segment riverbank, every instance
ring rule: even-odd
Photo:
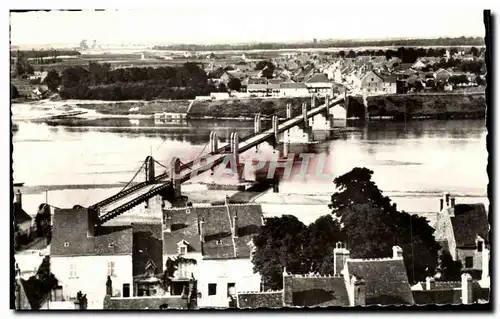
[[[366,109],[368,118],[394,119],[431,118],[443,119],[460,118],[485,118],[486,114],[486,100],[484,92],[475,92],[463,93],[448,92],[444,93],[429,93],[399,94],[368,96],[364,102],[362,96],[356,96],[350,99],[348,110],[348,116],[355,116],[360,117],[361,110],[367,105]]]

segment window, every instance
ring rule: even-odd
[[[483,241],[478,241],[477,247],[477,251],[480,252],[484,251],[483,250],[483,245],[484,245]]]
[[[216,244],[219,245],[223,244],[222,243],[222,241],[220,240],[216,240]]]
[[[183,246],[179,247],[179,254],[181,255],[185,255],[187,250],[187,247]]]
[[[208,294],[209,296],[216,295],[217,293],[217,284],[213,283],[212,283],[208,285]]]
[[[178,272],[178,277],[182,278],[186,278],[188,277],[187,272],[187,264],[184,262],[180,262],[178,265],[177,274]]]
[[[67,247],[65,248],[69,247],[69,242],[65,242],[64,245],[64,247]]]
[[[77,277],[76,264],[70,264],[69,278],[79,278]]]
[[[108,276],[115,276],[115,263],[113,262],[108,262]]]
[[[465,268],[473,268],[473,257],[466,257],[465,260]]]

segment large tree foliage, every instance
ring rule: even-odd
[[[387,257],[392,255],[392,246],[397,245],[403,248],[403,254],[409,278],[411,282],[422,280],[436,269],[437,255],[439,247],[433,236],[434,229],[430,226],[425,218],[398,211],[396,207],[387,196],[384,196],[379,188],[372,180],[373,171],[366,168],[355,168],[349,172],[333,180],[338,190],[332,195],[330,207],[334,215],[340,219],[346,238],[346,242],[351,252],[351,256],[363,258],[372,257]]]
[[[267,288],[276,289],[282,289],[282,275],[284,268],[288,273],[301,274],[313,272],[325,275],[334,273],[333,264],[333,249],[336,242],[344,240],[344,236],[340,229],[340,224],[329,215],[321,217],[307,227],[294,216],[286,215],[279,217],[269,218],[258,236],[254,238],[255,252],[253,256],[254,270],[260,273]]]
[[[305,269],[303,259],[302,246],[303,248],[303,236],[306,226],[295,217],[287,215],[277,218],[268,218],[265,225],[262,228],[260,234],[253,239],[256,250],[253,256],[252,261],[254,265],[254,271],[260,273],[266,286],[272,289],[280,289],[282,285],[282,274],[285,267],[290,273],[304,273]]]
[[[56,70],[50,70],[44,80],[44,83],[48,86],[49,90],[53,92],[57,92],[58,89],[60,84],[61,84],[61,78]]]

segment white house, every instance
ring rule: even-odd
[[[327,77],[324,73],[317,73],[309,78],[305,83],[305,84],[309,90],[310,93],[322,94],[324,95],[328,94],[332,94],[332,83]]]
[[[280,83],[280,96],[287,97],[307,96],[310,95],[307,86],[303,83],[295,83],[291,81],[290,82],[286,82]]]
[[[263,222],[262,217],[262,210],[260,205],[250,204],[235,205],[226,203],[224,205],[210,206],[200,206],[177,208],[172,208],[164,211],[163,226],[163,260],[174,260],[182,258],[183,262],[178,264],[173,281],[186,283],[192,275],[198,281],[198,307],[228,307],[235,296],[237,291],[258,291],[260,287],[260,274],[254,274],[251,256],[253,250],[252,239],[259,232]]]
[[[129,289],[133,281],[132,266],[132,226],[106,226],[94,227],[95,216],[86,209],[56,209],[53,218],[53,232],[50,251],[51,255],[51,270],[58,280],[62,290],[63,297],[67,300],[75,298],[78,291],[88,295],[88,309],[102,309],[104,298],[106,294],[106,284],[108,277],[112,280],[113,296],[123,296],[123,290]]]

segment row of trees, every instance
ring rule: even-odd
[[[444,38],[422,39],[379,40],[367,41],[337,40],[318,40],[310,42],[296,43],[267,43],[245,44],[232,45],[228,44],[203,45],[189,44],[179,44],[164,46],[156,46],[152,49],[161,50],[199,51],[241,50],[267,50],[288,49],[311,48],[354,47],[393,46],[470,46],[475,45],[477,46],[484,45],[484,39],[480,37],[463,37],[453,38],[448,37]]]
[[[207,95],[213,92],[218,92],[219,88],[210,83],[205,72],[198,64],[189,62],[178,67],[140,68],[134,67],[111,70],[109,64],[90,63],[88,68],[79,67],[71,67],[63,71],[61,78],[61,87],[60,94],[62,98],[89,99],[114,100],[141,99],[149,100],[157,98],[172,99],[190,99],[198,95]]]
[[[424,280],[427,276],[434,275],[438,270],[446,280],[456,280],[460,275],[460,268],[445,254],[438,255],[440,248],[433,235],[434,229],[430,226],[425,218],[399,211],[389,198],[385,196],[372,180],[373,171],[366,168],[354,168],[352,171],[336,178],[334,182],[338,190],[332,195],[330,207],[333,214],[320,217],[307,227],[295,217],[286,215],[278,218],[268,218],[261,232],[254,240],[256,251],[253,257],[254,270],[262,275],[267,288],[282,289],[282,272],[285,266],[288,272],[300,274],[314,272],[325,275],[333,273],[333,250],[336,242],[345,242],[353,258],[367,258],[388,257],[392,255],[392,246],[397,245],[402,247],[408,276],[411,283]]]

